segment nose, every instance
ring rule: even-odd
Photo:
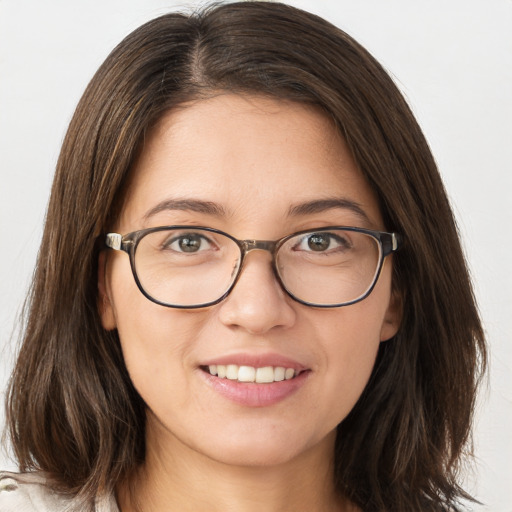
[[[232,328],[236,327],[244,330],[251,334],[264,334],[274,328],[288,328],[294,324],[296,314],[290,299],[281,287],[274,274],[271,263],[271,255],[265,251],[255,250],[246,256],[240,276],[234,288],[229,295],[220,305],[219,317],[222,323]]]

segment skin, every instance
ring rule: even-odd
[[[348,307],[325,309],[309,307],[294,301],[283,292],[272,273],[269,252],[249,252],[241,277],[229,297],[215,306],[196,310],[181,310],[158,306],[144,297],[135,285],[126,253],[111,251],[101,257],[99,279],[103,327],[118,330],[127,367],[136,388],[147,404],[147,457],[134,485],[118,488],[118,500],[123,512],[174,510],[242,511],[353,510],[336,493],[332,484],[335,431],[359,398],[370,376],[380,343],[394,336],[400,320],[398,301],[391,291],[391,259],[387,257],[378,282],[369,298]],[[123,234],[148,227],[175,224],[203,225],[221,229],[238,238],[274,240],[299,230],[331,225],[346,225],[385,230],[375,195],[353,161],[344,142],[327,117],[312,107],[254,96],[220,94],[209,99],[195,102],[165,115],[148,136],[135,165],[115,232]],[[300,362],[309,369],[306,381],[295,393],[269,407],[246,407],[226,399],[208,385],[199,366],[212,358],[240,353],[254,355],[279,354]],[[147,218],[146,213],[164,200],[186,198],[215,202],[225,210],[224,216],[184,210],[163,210]],[[297,216],[287,216],[290,207],[298,203],[325,198],[345,198],[358,204],[367,218],[345,207]]]

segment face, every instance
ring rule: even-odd
[[[100,262],[99,290],[102,297],[102,319],[105,329],[118,329],[126,364],[133,383],[148,407],[148,442],[171,450],[237,465],[271,465],[297,460],[306,453],[332,452],[336,426],[347,416],[365,387],[373,367],[379,344],[395,334],[399,320],[391,291],[391,258],[386,258],[380,277],[370,296],[354,305],[326,310],[297,303],[282,290],[273,273],[269,252],[253,251],[247,255],[240,278],[228,298],[213,306],[192,310],[166,308],[147,300],[137,288],[126,253],[111,250]],[[131,178],[116,231],[123,234],[144,228],[171,225],[191,225],[217,228],[239,239],[275,240],[297,231],[335,225],[384,230],[376,198],[352,159],[344,143],[328,119],[312,107],[257,97],[226,94],[188,104],[165,115],[146,139]],[[210,365],[232,365],[252,368],[279,367],[294,369],[295,377],[281,382],[249,384],[212,375],[207,370]],[[289,211],[298,205],[326,199],[341,199],[359,206],[364,215],[352,208],[340,206]],[[216,208],[196,207],[206,202]]]

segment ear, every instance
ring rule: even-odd
[[[402,297],[399,291],[395,289],[392,289],[388,307],[385,314],[380,333],[380,341],[383,342],[389,340],[397,333],[401,323],[403,310],[402,303]]]
[[[107,330],[114,330],[117,326],[113,308],[108,293],[106,281],[106,271],[107,259],[105,251],[101,251],[99,255],[98,264],[98,309],[102,325]]]

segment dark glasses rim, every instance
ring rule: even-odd
[[[226,299],[233,289],[238,281],[242,272],[245,255],[250,251],[256,249],[269,251],[272,255],[272,266],[274,274],[284,292],[298,303],[311,307],[320,308],[334,308],[348,306],[364,300],[370,295],[379,279],[384,261],[387,256],[395,252],[401,247],[403,240],[400,234],[393,232],[381,231],[352,226],[344,226],[334,225],[296,231],[277,240],[240,240],[221,230],[205,226],[187,225],[169,225],[147,228],[130,232],[124,235],[117,233],[108,233],[103,236],[105,248],[126,252],[129,256],[132,273],[137,286],[143,295],[152,302],[165,307],[180,309],[197,309],[209,307],[217,304]],[[190,229],[215,233],[227,237],[239,247],[241,254],[240,261],[235,278],[223,294],[217,299],[203,303],[190,305],[175,304],[164,302],[154,297],[147,292],[140,281],[135,264],[135,255],[137,247],[143,238],[152,233],[162,231]],[[340,303],[331,303],[325,304],[306,301],[293,294],[286,286],[276,266],[276,255],[280,247],[290,239],[308,233],[319,233],[334,230],[363,233],[375,239],[380,248],[379,261],[371,285],[359,296],[352,300]]]

